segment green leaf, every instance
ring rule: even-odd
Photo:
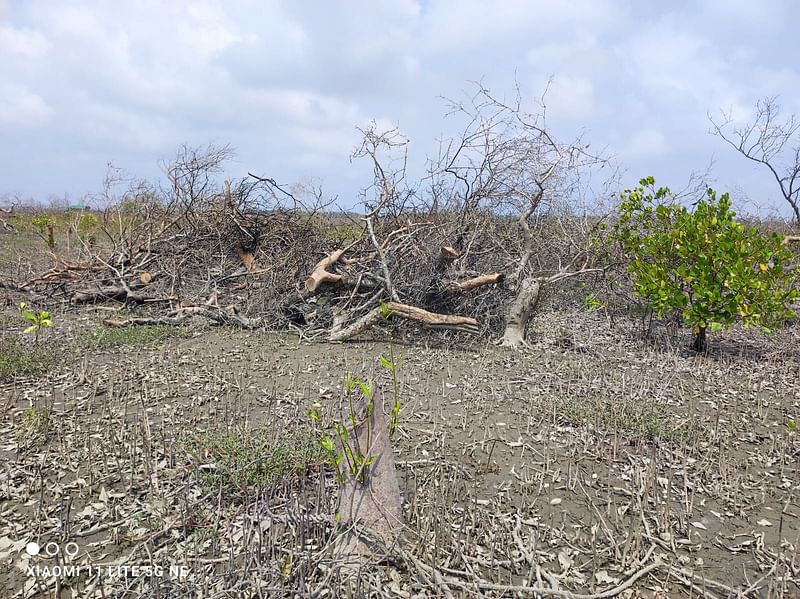
[[[329,453],[334,451],[334,443],[332,439],[328,436],[324,436],[320,441],[321,448]]]

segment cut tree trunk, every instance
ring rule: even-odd
[[[694,338],[691,347],[693,351],[700,353],[705,353],[707,349],[707,331],[706,327],[699,327],[694,333]]]
[[[541,287],[541,279],[529,277],[523,280],[516,296],[509,307],[504,334],[501,341],[501,346],[516,348],[525,344],[525,335],[530,316],[538,300]]]
[[[355,406],[357,424],[354,429],[350,428],[348,444],[353,448],[356,442],[364,455],[374,457],[373,463],[365,468],[363,482],[359,482],[356,477],[349,477],[340,489],[338,514],[342,522],[351,526],[337,544],[337,554],[345,560],[346,565],[356,571],[367,562],[375,562],[383,560],[391,548],[398,540],[403,527],[402,501],[384,409],[383,393],[378,389],[373,396],[373,409],[368,416],[365,398]],[[342,422],[350,422],[350,406],[345,406],[342,416]]]
[[[390,310],[391,315],[419,322],[430,327],[444,327],[474,333],[478,331],[478,322],[474,318],[462,316],[433,313],[417,307],[395,302],[386,302],[386,307]],[[380,307],[376,307],[366,314],[348,326],[344,326],[343,319],[336,320],[329,336],[329,341],[342,341],[353,337],[369,329],[382,318]]]

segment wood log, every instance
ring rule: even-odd
[[[311,293],[316,291],[320,284],[325,282],[336,283],[341,281],[341,275],[330,273],[327,269],[339,261],[344,253],[344,249],[340,249],[333,252],[317,263],[312,272],[307,278],[304,283],[306,292]]]
[[[465,292],[482,286],[501,283],[506,276],[502,273],[494,273],[490,274],[484,274],[455,284],[450,287],[450,292]]]
[[[788,245],[788,243],[792,242],[796,242],[800,241],[800,236],[794,235],[785,235],[782,241],[783,246],[784,245]]]
[[[391,315],[419,322],[428,327],[444,327],[473,333],[477,332],[478,326],[477,320],[470,317],[433,313],[417,307],[395,302],[387,302],[386,306],[389,310]],[[380,307],[376,307],[366,314],[348,326],[334,327],[330,332],[329,341],[339,341],[351,338],[369,329],[382,318]]]

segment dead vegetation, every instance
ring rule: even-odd
[[[399,345],[404,402],[394,454],[404,521],[398,542],[385,546],[381,535],[336,517],[340,486],[322,460],[305,412],[316,401],[331,405],[342,393],[343,371],[365,373],[387,392],[392,382],[376,366],[384,344],[349,344],[337,351],[273,334],[206,330],[202,336],[169,339],[163,349],[141,347],[135,355],[121,346],[77,356],[62,368],[51,370],[46,386],[24,377],[2,383],[7,402],[2,427],[0,554],[6,571],[1,580],[8,597],[50,596],[72,592],[84,597],[271,596],[474,596],[791,597],[797,592],[797,539],[798,447],[786,419],[797,410],[798,355],[794,349],[754,358],[753,338],[734,331],[723,339],[729,348],[707,358],[646,346],[609,328],[602,314],[550,313],[535,318],[536,338],[520,353],[480,345],[435,349]],[[81,552],[68,563],[183,566],[187,575],[92,576],[85,567],[82,576],[26,575],[28,565],[55,565],[54,559],[28,557],[21,542],[76,542]],[[380,551],[381,559],[362,563],[355,573],[338,540],[354,534]],[[795,347],[793,330],[759,348]]]
[[[504,345],[519,347],[525,343],[525,329],[542,287],[570,278],[601,273],[603,269],[593,264],[589,221],[578,212],[580,198],[587,190],[583,179],[606,160],[588,153],[588,146],[580,139],[566,145],[555,140],[547,128],[544,105],[535,115],[524,112],[518,100],[506,105],[481,87],[469,103],[453,105],[453,117],[466,123],[461,137],[444,143],[424,182],[406,181],[407,142],[397,130],[366,129],[353,159],[370,161],[375,177],[363,194],[364,213],[332,215],[321,189],[287,188],[269,177],[252,175],[236,181],[221,178],[222,167],[231,154],[228,148],[183,149],[165,169],[166,186],[125,180],[111,169],[100,200],[104,208],[89,236],[79,214],[69,231],[84,230],[68,249],[50,247],[47,269],[17,267],[1,280],[4,288],[30,293],[42,301],[62,300],[74,305],[115,302],[147,309],[148,315],[107,321],[112,327],[145,324],[175,325],[196,316],[236,327],[282,329],[293,326],[315,333],[327,330],[329,339],[340,340],[365,332],[380,302],[393,302],[396,317],[414,320],[430,328],[448,328],[497,337]],[[52,224],[42,239],[54,247]]]

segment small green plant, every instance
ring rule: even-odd
[[[0,339],[0,381],[17,376],[30,376],[39,375],[48,371],[55,363],[58,357],[58,352],[51,348],[47,348],[42,345],[30,346],[12,338]]]
[[[740,320],[746,326],[756,326],[766,331],[787,319],[796,317],[790,305],[800,297],[793,287],[795,269],[791,252],[783,244],[781,234],[763,235],[755,228],[745,226],[737,221],[727,193],[718,198],[712,189],[690,210],[677,202],[673,193],[666,187],[656,188],[652,176],[641,180],[637,188],[623,191],[619,220],[612,228],[611,239],[618,242],[622,248],[635,293],[648,301],[659,317],[677,311],[695,334],[692,346],[695,351],[706,351],[706,331],[716,332]]]
[[[342,485],[351,479],[363,484],[366,480],[368,467],[375,461],[376,456],[363,453],[372,443],[371,417],[374,407],[373,399],[374,391],[372,383],[355,379],[348,371],[345,376],[345,397],[349,408],[345,420],[334,419],[321,435],[320,446],[326,458],[327,463],[335,469],[337,481]],[[366,403],[366,416],[365,420],[367,428],[365,447],[359,442],[357,428],[361,423],[356,405],[363,399]],[[318,427],[322,425],[323,420],[322,405],[318,401],[307,413],[312,422]]]
[[[599,298],[597,294],[592,292],[586,296],[584,301],[586,309],[590,312],[594,312],[603,308],[605,304]]]
[[[26,448],[43,445],[46,441],[49,430],[49,414],[46,408],[39,407],[29,407],[23,414],[21,425],[15,436],[15,441],[20,448]]]
[[[253,430],[213,430],[192,435],[184,444],[202,485],[211,489],[224,488],[231,496],[254,489],[272,488],[294,474],[305,472],[309,467],[322,461],[318,438],[310,429],[278,437],[267,426]]]
[[[55,246],[54,229],[54,220],[50,215],[44,214],[38,214],[32,218],[31,223],[36,229],[39,235],[45,242],[48,248],[52,250]]]
[[[29,310],[27,304],[23,302],[18,307],[21,316],[31,323],[23,332],[26,334],[34,333],[35,337],[35,342],[38,343],[42,329],[52,327],[53,321],[49,311],[40,310],[34,311]]]
[[[372,382],[359,380],[346,371],[345,376],[345,393],[348,409],[345,420],[334,419],[330,425],[323,426],[323,406],[317,401],[307,413],[315,427],[323,429],[320,446],[326,458],[326,462],[335,470],[337,480],[341,485],[352,479],[362,484],[366,481],[369,466],[374,462],[377,456],[363,452],[372,445],[371,417],[374,409],[374,387]],[[395,434],[401,407],[398,374],[398,365],[394,350],[392,332],[390,327],[388,337],[389,356],[381,355],[379,359],[380,365],[387,369],[391,375],[393,403],[391,412],[388,432],[390,438]],[[366,416],[362,418],[366,424],[366,441],[362,447],[356,431],[362,417],[355,405],[366,402]],[[389,307],[382,302],[379,308],[382,319],[389,324],[392,313]]]
[[[284,582],[288,582],[291,578],[292,574],[293,556],[290,550],[284,557],[283,563],[281,567],[281,576]]]

